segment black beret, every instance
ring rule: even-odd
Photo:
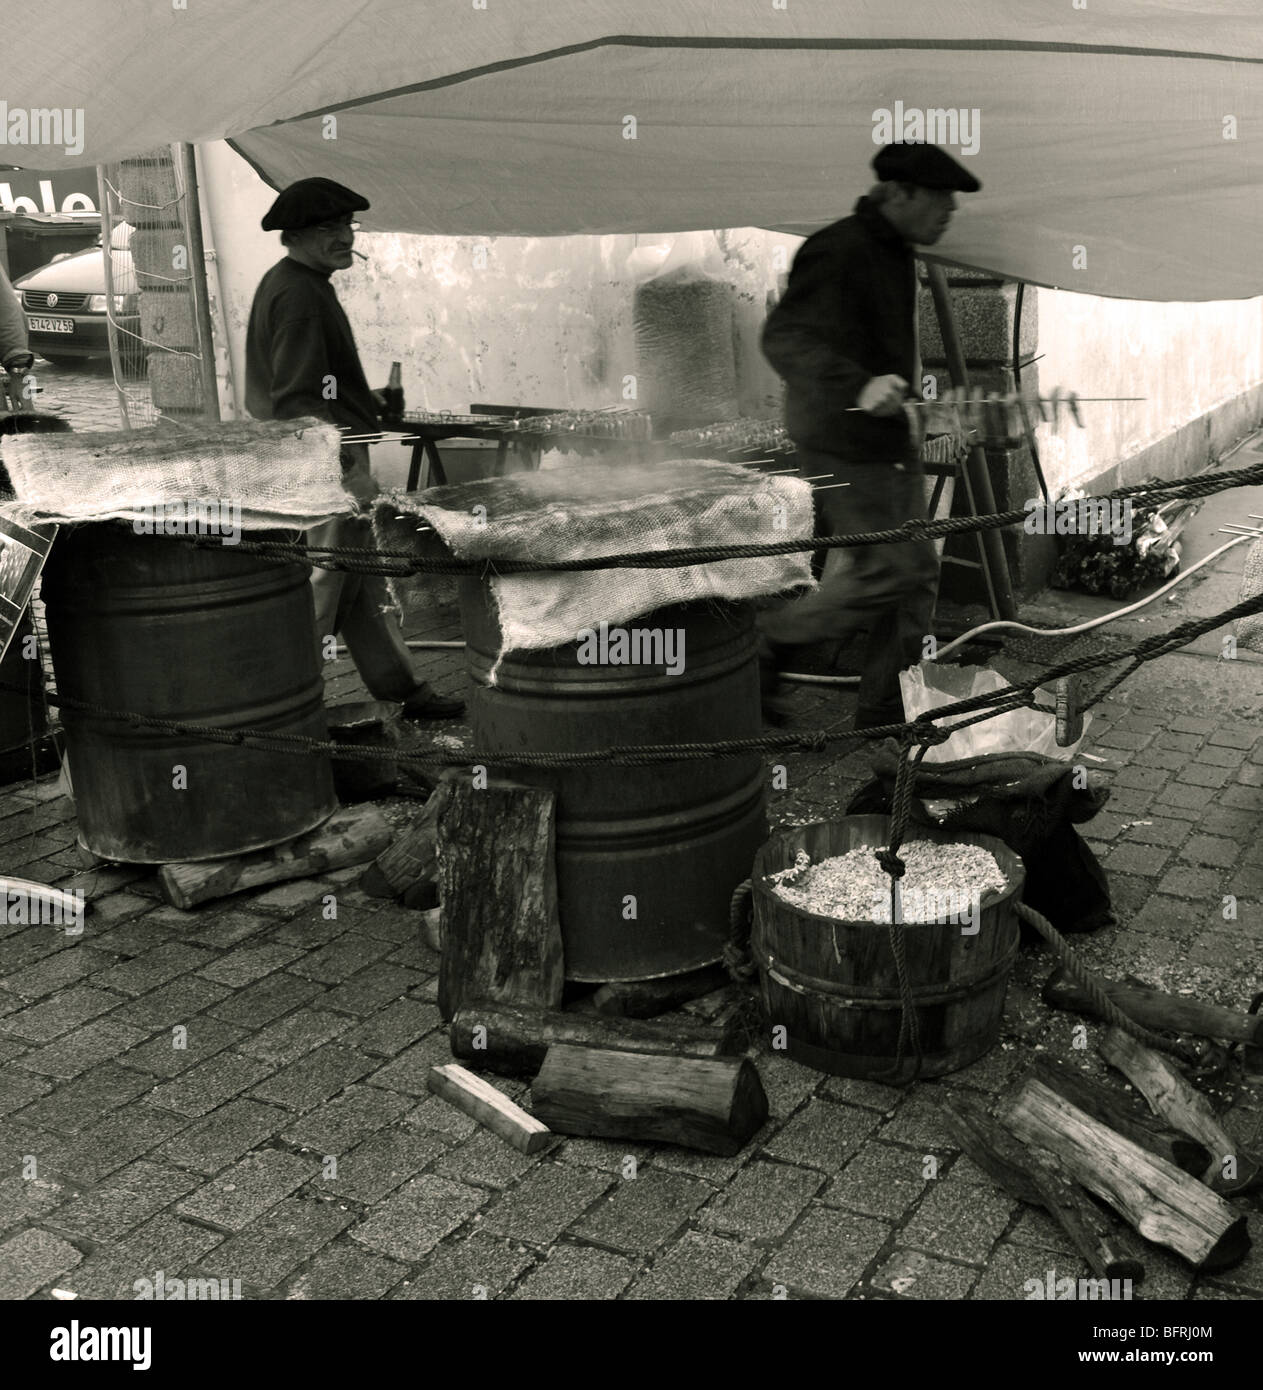
[[[353,213],[369,210],[370,204],[362,196],[334,181],[319,176],[296,181],[280,192],[260,223],[263,230],[298,230]]]
[[[939,147],[923,143],[896,143],[886,145],[873,157],[872,166],[880,181],[901,181],[932,189],[947,189],[970,193],[980,191],[982,184],[960,164]]]

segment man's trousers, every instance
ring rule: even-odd
[[[317,640],[322,646],[329,635],[340,634],[368,691],[376,699],[401,703],[417,691],[419,683],[413,671],[411,655],[407,647],[383,576],[326,570],[313,567],[311,578]],[[307,544],[314,546],[371,548],[374,544],[371,524],[367,519],[343,515],[306,531]],[[352,444],[345,449],[351,466],[344,470],[344,482],[359,496],[367,496],[376,491],[369,468],[367,447]]]
[[[830,549],[817,590],[758,616],[763,653],[783,662],[786,649],[819,642],[843,643],[863,628],[868,631],[857,709],[857,723],[902,722],[899,671],[923,659],[925,636],[930,635],[939,579],[939,560],[933,542],[927,540]],[[836,535],[895,529],[907,520],[926,517],[925,474],[921,463],[854,464],[827,453],[798,448],[798,464],[803,475],[829,474],[820,484],[849,483],[821,494],[820,507],[827,532]]]

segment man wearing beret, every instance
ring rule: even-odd
[[[820,493],[823,523],[834,534],[886,530],[926,515],[924,470],[919,457],[920,431],[912,429],[903,403],[920,398],[915,246],[936,244],[946,230],[956,205],[955,192],[979,191],[980,182],[943,150],[923,143],[885,146],[872,161],[879,182],[856,203],[853,214],[808,237],[795,256],[786,292],[767,320],[762,341],[764,353],[786,384],[786,423],[803,475],[829,475],[828,482],[850,485]],[[938,584],[938,556],[930,540],[829,550],[818,589],[759,617],[765,713],[770,722],[782,722],[786,713],[777,678],[795,649],[821,641],[843,642],[862,629],[869,630],[856,711],[856,728],[903,721],[898,672],[920,661],[933,616]]]
[[[246,344],[247,408],[258,420],[316,416],[354,434],[378,433],[382,399],[368,387],[348,320],[329,281],[332,272],[351,266],[356,213],[369,209],[369,202],[348,188],[325,178],[307,178],[290,185],[279,194],[261,223],[265,231],[279,230],[287,255],[265,274],[253,299]],[[383,577],[313,569],[312,584],[318,640],[340,632],[372,697],[402,704],[405,719],[455,718],[464,712],[464,702],[442,697],[415,677],[409,652],[391,607]],[[371,530],[365,520],[346,515],[308,531],[312,546],[372,546]],[[380,491],[371,475],[367,444],[352,443],[342,446],[344,485],[364,504]]]

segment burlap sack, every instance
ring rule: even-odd
[[[557,562],[620,553],[809,538],[813,533],[813,499],[810,484],[723,462],[686,460],[639,466],[590,458],[580,465],[451,486],[413,495],[395,494],[379,503],[374,516],[379,546],[396,549],[408,529],[397,521],[400,513],[416,515],[432,525],[454,555],[462,559],[502,558]],[[669,569],[618,569],[514,575],[490,580],[503,638],[502,650],[551,648],[576,641],[580,632],[603,621],[615,626],[667,605],[711,599],[747,599],[783,593],[798,586],[814,587],[807,552],[773,557],[731,560]]]
[[[96,433],[36,434],[5,437],[2,457],[18,500],[3,507],[3,514],[20,524],[152,519],[155,507],[177,508],[199,503],[230,503],[239,509],[242,529],[306,528],[349,510],[353,504],[341,485],[340,434],[334,426],[307,418],[288,421],[219,423],[193,422],[172,431],[153,429]]]
[[[1239,599],[1243,601],[1263,594],[1263,539],[1253,543],[1247,552],[1243,567]],[[1263,612],[1246,616],[1237,621],[1237,643],[1252,651],[1263,652]]]

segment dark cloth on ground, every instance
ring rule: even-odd
[[[1063,934],[1093,931],[1113,922],[1108,881],[1095,855],[1073,827],[1094,818],[1109,798],[1108,788],[1074,786],[1074,769],[1066,762],[1031,753],[992,755],[920,767],[915,777],[911,807],[911,825],[970,831],[995,836],[1021,857],[1026,871],[1022,902],[1047,918]],[[879,748],[872,759],[875,778],[860,789],[849,803],[846,814],[890,814],[899,758],[898,747],[890,740]],[[925,800],[956,799],[961,803],[941,820],[926,809]],[[1040,940],[1034,929],[1022,923],[1023,939]]]

